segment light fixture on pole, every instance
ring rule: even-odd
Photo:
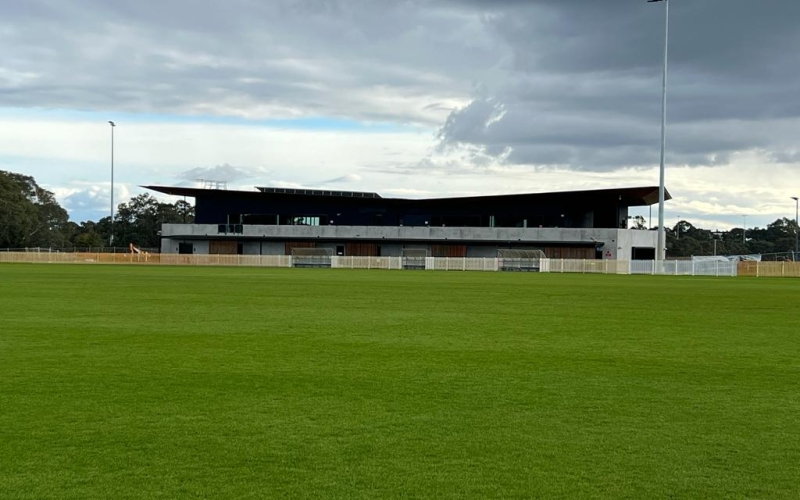
[[[798,223],[800,219],[800,198],[796,197],[791,197],[796,203],[795,231],[795,244],[794,261],[797,261],[798,254],[800,254],[800,240],[798,236],[800,232],[800,227]]]
[[[713,255],[716,256],[717,254],[717,242],[719,238],[723,233],[718,230],[716,230],[712,232],[713,245],[714,243]]]
[[[113,229],[114,219],[114,150],[114,133],[115,123],[112,121],[108,121],[111,127],[111,168],[110,211],[111,216],[110,223],[110,231],[109,244],[113,249],[114,239]]]
[[[667,94],[668,45],[669,39],[669,0],[648,0],[648,3],[652,3],[665,2],[665,30],[664,53],[663,69],[662,92],[662,112],[661,135],[661,146],[659,180],[659,217],[657,247],[656,256],[657,260],[664,260],[665,256],[664,202],[665,200],[665,159],[666,137],[666,116]]]

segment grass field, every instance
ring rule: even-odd
[[[43,499],[216,498],[800,498],[800,280],[777,280],[482,273],[44,265],[0,265],[0,498]]]

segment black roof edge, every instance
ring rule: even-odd
[[[634,186],[636,187],[609,188],[585,190],[540,192],[451,197],[429,198],[384,198],[376,193],[363,193],[374,196],[366,196],[362,199],[375,199],[418,202],[470,201],[482,201],[495,198],[534,197],[573,196],[612,195],[616,194],[620,196],[626,195],[641,200],[638,206],[646,206],[658,203],[658,186]],[[266,192],[258,188],[254,191],[234,190],[220,190],[174,186],[140,185],[139,187],[169,195],[194,197],[201,195],[233,193],[234,194],[261,195],[279,194],[286,196],[307,196],[320,197],[324,196],[341,197],[335,194],[327,195],[319,195],[326,190],[285,190],[297,192],[284,193],[277,189]],[[665,188],[665,201],[673,198]],[[328,191],[334,193],[337,191]]]

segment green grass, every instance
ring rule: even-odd
[[[207,498],[800,498],[800,280],[786,280],[481,273],[43,265],[0,265],[0,498],[42,499]]]

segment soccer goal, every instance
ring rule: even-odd
[[[544,251],[537,249],[498,249],[498,268],[502,271],[530,271],[537,272],[540,270],[541,260],[546,258]]]
[[[300,268],[318,268],[331,267],[332,250],[323,248],[292,248],[292,266]]]
[[[426,270],[426,258],[429,256],[428,249],[402,249],[401,259],[402,257],[402,268],[409,270]]]

